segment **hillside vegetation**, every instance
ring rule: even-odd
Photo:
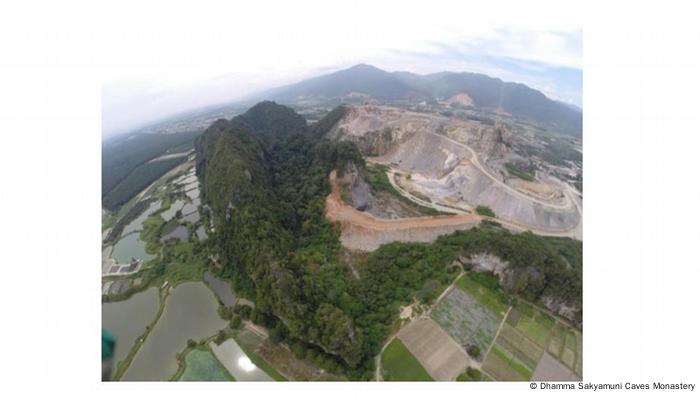
[[[355,145],[348,142],[333,142],[323,137],[342,114],[343,108],[338,108],[313,126],[302,124],[294,111],[271,102],[263,102],[237,118],[217,121],[195,141],[197,156],[197,173],[203,185],[203,199],[211,207],[216,230],[209,240],[210,251],[222,265],[219,275],[233,280],[237,292],[255,302],[252,320],[269,328],[271,339],[282,341],[310,357],[327,371],[344,374],[352,379],[369,379],[373,374],[374,360],[398,315],[399,306],[411,302],[429,281],[448,284],[457,274],[447,267],[460,256],[490,251],[509,263],[518,274],[517,285],[509,286],[508,292],[533,300],[548,296],[580,305],[580,242],[566,239],[549,239],[526,233],[516,235],[491,225],[439,238],[434,244],[388,244],[370,254],[359,271],[359,279],[352,275],[348,266],[339,259],[339,232],[324,216],[325,199],[330,191],[328,175],[335,168],[342,174],[350,162],[364,167],[363,158]],[[257,121],[257,114],[264,114],[270,122]]]
[[[112,210],[124,203],[170,169],[182,162],[183,158],[170,159],[149,163],[152,159],[167,153],[183,152],[192,148],[192,142],[198,133],[156,134],[138,133],[119,137],[104,143],[102,147],[102,189],[103,207]]]

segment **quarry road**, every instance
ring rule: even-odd
[[[464,214],[469,212],[461,209],[454,208],[439,204],[422,200],[412,194],[401,187],[396,183],[394,175],[401,172],[394,169],[390,168],[388,174],[387,174],[391,185],[402,195],[416,204],[431,208],[443,212],[455,214]]]
[[[486,175],[497,185],[502,188],[507,192],[516,196],[547,207],[558,209],[567,209],[572,207],[573,202],[567,193],[567,201],[565,205],[554,204],[542,201],[519,191],[506,184],[494,176],[482,165],[476,152],[469,146],[444,135],[428,130],[423,130],[423,132],[435,135],[466,149],[471,153],[471,163],[482,172]]]
[[[331,194],[326,199],[326,215],[333,220],[349,222],[369,229],[381,231],[386,231],[406,229],[411,229],[421,227],[438,227],[471,223],[475,224],[481,221],[481,216],[473,214],[448,215],[435,217],[431,216],[412,218],[390,219],[378,218],[368,213],[359,211],[351,206],[342,201],[339,188],[336,182],[337,174],[335,170],[330,173]]]
[[[497,222],[510,229],[518,231],[531,231],[536,234],[546,236],[557,236],[570,237],[581,240],[581,220],[571,229],[560,231],[551,231],[524,225],[516,222],[501,218],[483,217],[481,218]],[[443,205],[436,204],[427,202],[416,197],[396,183],[393,178],[394,173],[403,173],[390,168],[388,176],[392,185],[397,191],[417,204],[432,208],[445,212],[456,213],[457,216],[466,214],[465,212],[451,209]],[[579,214],[582,213],[577,203],[576,206],[579,210]],[[567,196],[573,200],[573,196],[567,194]]]
[[[337,221],[350,224],[379,232],[389,232],[399,230],[405,230],[435,228],[464,225],[475,225],[486,219],[499,223],[509,229],[517,231],[531,231],[537,235],[570,237],[580,239],[578,232],[578,226],[572,229],[559,232],[548,231],[530,227],[503,219],[499,218],[483,217],[477,214],[463,213],[452,215],[394,219],[388,219],[378,218],[368,213],[359,211],[342,200],[337,182],[337,174],[334,169],[329,176],[331,191],[326,200],[326,215],[332,223]],[[415,201],[425,206],[435,207],[422,200]],[[396,188],[401,192],[401,188]]]

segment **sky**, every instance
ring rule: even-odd
[[[495,1],[363,1],[288,1],[264,0],[232,2],[223,0],[188,2],[127,0],[106,3],[102,21],[100,64],[102,72],[102,137],[124,132],[181,112],[219,103],[235,101],[253,93],[342,69],[358,63],[368,63],[388,71],[409,71],[422,74],[442,71],[479,72],[508,81],[521,82],[541,91],[551,98],[582,106],[582,26],[576,3]]]

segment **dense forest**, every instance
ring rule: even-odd
[[[120,137],[104,142],[102,148],[102,189],[103,207],[112,210],[126,202],[156,179],[175,166],[181,163],[183,159],[179,158],[150,162],[154,158],[167,153],[184,152],[192,148],[193,139],[201,133],[180,133],[167,135],[159,134],[138,133]]]
[[[364,167],[363,159],[355,144],[333,142],[323,137],[345,112],[341,106],[311,127],[289,108],[265,101],[242,115],[229,120],[219,120],[194,141],[197,152],[197,173],[202,182],[204,199],[211,208],[216,229],[209,241],[211,250],[222,266],[219,275],[233,279],[237,292],[255,302],[252,321],[269,327],[272,340],[288,342],[295,354],[309,357],[327,370],[342,373],[352,379],[368,379],[373,374],[374,358],[397,318],[399,306],[417,297],[427,301],[434,297],[436,289],[449,283],[457,275],[452,264],[459,256],[482,252],[491,252],[508,261],[517,275],[517,285],[509,286],[508,291],[532,300],[546,295],[580,305],[581,280],[580,242],[567,239],[549,239],[526,233],[512,234],[494,225],[486,225],[479,228],[442,237],[432,244],[388,244],[370,254],[356,279],[339,256],[340,246],[338,230],[324,217],[324,202],[329,191],[328,174],[333,168],[342,173],[350,162]]]
[[[128,202],[130,199],[143,190],[149,185],[157,180],[173,168],[186,161],[187,156],[181,156],[172,158],[149,162],[140,166],[119,183],[119,184],[102,199],[103,207],[113,210]]]

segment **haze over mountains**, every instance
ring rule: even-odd
[[[256,97],[290,103],[302,99],[329,99],[355,96],[385,100],[398,100],[410,102],[445,100],[459,94],[466,94],[475,107],[488,109],[508,113],[514,116],[534,120],[551,126],[559,132],[580,137],[582,128],[582,112],[573,106],[549,99],[542,93],[523,84],[507,82],[481,74],[469,73],[442,72],[424,75],[420,75],[408,72],[388,72],[370,65],[359,64],[350,68],[265,92]]]
[[[388,72],[367,64],[359,64],[346,69],[255,94],[244,100],[214,105],[182,113],[142,127],[135,131],[166,134],[183,132],[202,131],[219,118],[230,118],[245,111],[259,101],[270,100],[290,105],[298,110],[313,107],[332,107],[345,103],[360,103],[368,101],[391,105],[410,106],[430,105],[434,107],[439,102],[443,105],[457,105],[533,121],[555,132],[580,138],[582,134],[582,110],[576,106],[550,99],[542,93],[523,84],[508,82],[482,74],[463,72],[441,72],[424,75],[401,71]]]

